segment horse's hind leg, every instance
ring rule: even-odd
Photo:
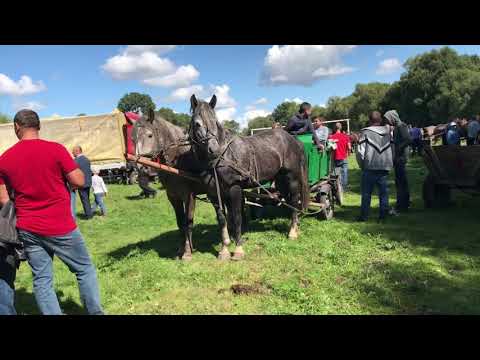
[[[185,245],[188,241],[188,235],[186,229],[186,217],[184,203],[182,199],[172,196],[168,196],[169,200],[173,207],[176,215],[176,219],[178,228],[181,234],[181,238],[177,255],[178,258],[183,258],[184,253],[185,255],[186,247]]]
[[[233,235],[236,245],[232,260],[240,260],[244,258],[245,254],[243,248],[242,230],[242,226],[243,192],[240,186],[234,185],[229,189],[230,207],[229,209],[231,213],[232,219],[233,231]]]
[[[288,175],[289,198],[290,199],[289,204],[295,208],[301,208],[301,185],[299,181],[293,176],[292,177],[293,173]],[[288,237],[293,240],[297,239],[299,234],[299,220],[298,211],[292,209],[291,217],[291,221],[289,233]]]

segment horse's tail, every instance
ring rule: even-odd
[[[306,210],[308,208],[310,199],[310,189],[308,183],[308,172],[306,159],[304,151],[303,152],[303,148],[301,152],[300,165],[300,173],[301,177],[300,181],[301,187],[301,206],[302,210]]]

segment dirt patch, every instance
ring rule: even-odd
[[[230,289],[234,295],[247,295],[264,294],[269,292],[270,291],[270,287],[260,282],[257,282],[253,284],[233,284]]]
[[[301,279],[300,280],[300,287],[304,288],[308,288],[312,283],[311,280],[303,278]]]
[[[337,284],[341,284],[345,282],[346,280],[345,278],[341,276],[337,276],[335,280],[335,281]]]

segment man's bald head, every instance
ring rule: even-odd
[[[382,114],[378,111],[374,111],[370,114],[369,119],[369,125],[372,126],[380,126],[382,123]]]
[[[342,124],[340,122],[336,122],[338,123],[335,123],[335,128],[337,132],[341,132],[342,130]]]
[[[74,146],[72,150],[72,155],[73,153],[74,157],[76,157],[81,154],[82,154],[83,150],[82,150],[81,146],[77,145],[75,146]]]

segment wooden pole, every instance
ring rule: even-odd
[[[131,154],[126,154],[126,159],[140,164],[146,166],[156,169],[160,171],[164,172],[183,177],[196,182],[201,183],[200,179],[193,174],[185,171],[181,170],[162,164],[153,161],[147,158],[143,157],[137,157]]]

